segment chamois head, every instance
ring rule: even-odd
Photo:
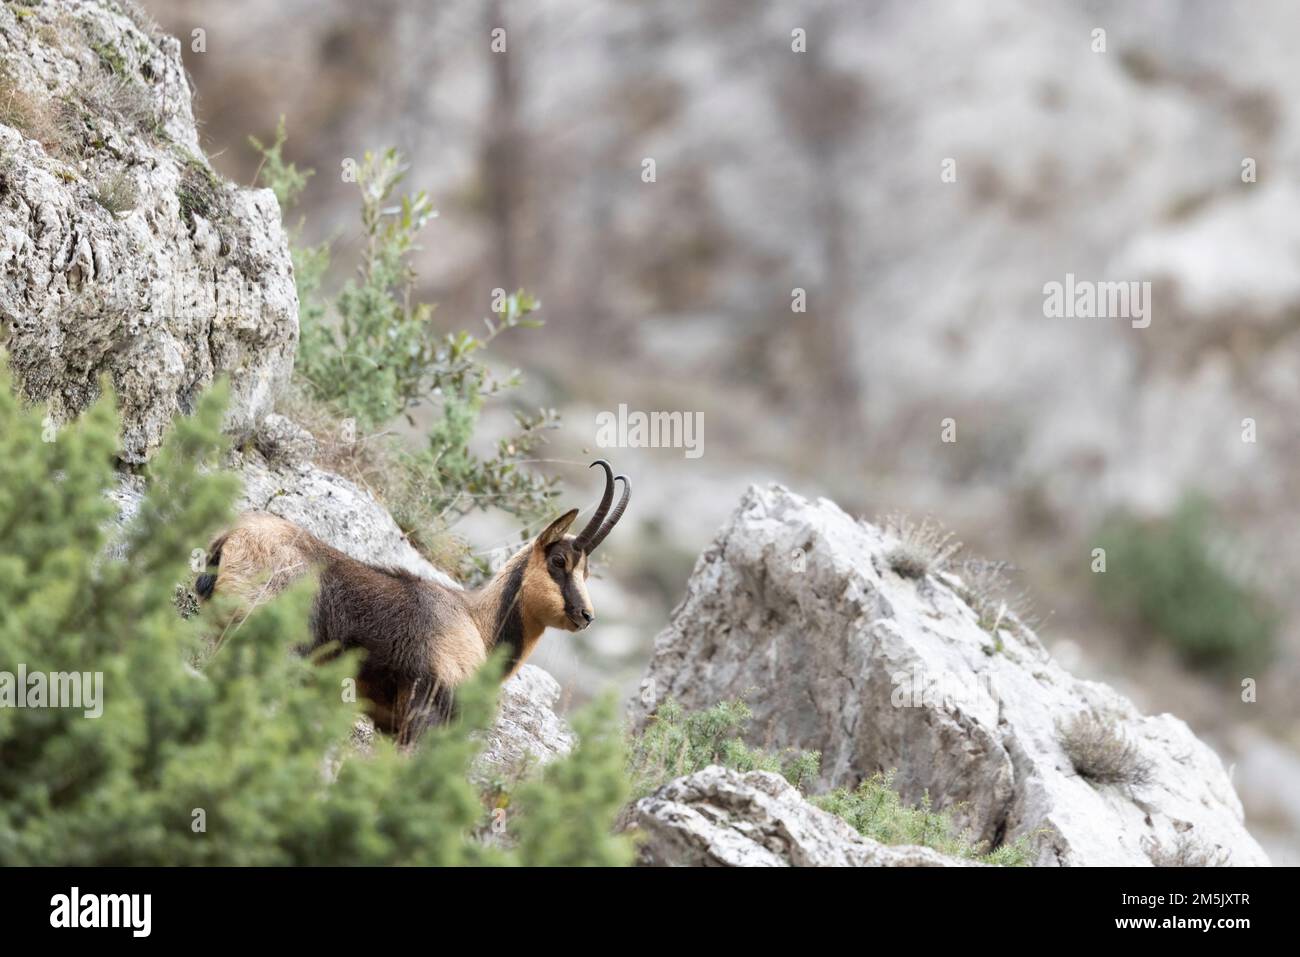
[[[600,466],[605,470],[606,484],[604,495],[587,525],[577,536],[566,534],[580,511],[573,508],[558,518],[539,534],[533,543],[524,573],[522,591],[524,608],[539,624],[571,631],[583,630],[594,620],[594,610],[586,587],[589,557],[609,533],[625,512],[630,498],[630,483],[624,475],[614,476],[610,465],[605,460],[597,460],[590,467]],[[620,481],[624,483],[623,495],[612,509],[615,483]]]

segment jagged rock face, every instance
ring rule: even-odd
[[[692,709],[744,695],[754,712],[753,733],[756,744],[820,750],[825,786],[852,786],[878,770],[898,769],[895,781],[906,801],[918,802],[925,795],[994,846],[1029,834],[1042,865],[1145,865],[1154,852],[1187,841],[1236,865],[1267,865],[1267,858],[1243,825],[1242,807],[1217,756],[1172,715],[1144,716],[1109,686],[1076,679],[1057,665],[1032,631],[1011,617],[992,635],[960,595],[961,581],[949,575],[902,578],[886,560],[897,541],[868,523],[856,521],[828,500],[808,501],[780,487],[751,488],[712,545],[702,554],[669,627],[659,635],[637,712],[670,695]],[[1084,711],[1111,720],[1151,767],[1145,784],[1094,784],[1078,775],[1061,742],[1058,724]]]
[[[235,434],[251,432],[289,376],[298,335],[296,291],[277,201],[269,190],[241,189],[216,177],[199,147],[178,40],[154,33],[145,19],[113,2],[51,1],[29,7],[0,4],[0,341],[7,343],[17,381],[30,400],[48,401],[55,419],[71,418],[97,396],[100,376],[111,377],[123,415],[122,458],[132,463],[148,460],[175,414],[189,412],[195,399],[218,375],[229,375],[233,391],[226,427]]]
[[[811,804],[781,776],[760,770],[742,774],[715,765],[675,780],[634,804],[632,822],[644,838],[640,852],[642,864],[660,866],[967,866],[970,862],[948,857],[928,848],[916,846],[885,846],[862,836],[843,820]]]

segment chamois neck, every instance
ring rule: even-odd
[[[485,649],[490,653],[501,644],[508,649],[504,675],[511,676],[529,654],[544,630],[544,626],[531,619],[522,603],[522,585],[531,546],[527,546],[509,559],[501,569],[483,586],[471,595],[470,610],[484,642]]]

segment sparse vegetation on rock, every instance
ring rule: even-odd
[[[138,202],[139,195],[133,179],[128,172],[123,171],[104,177],[97,186],[93,194],[95,201],[113,216],[121,215],[132,211]]]
[[[962,544],[936,520],[926,517],[919,522],[904,514],[894,513],[884,519],[884,527],[899,541],[887,552],[886,561],[894,571],[905,578],[920,579],[945,569],[953,557],[961,550]]]
[[[1060,725],[1058,731],[1061,743],[1075,771],[1088,781],[1098,784],[1122,784],[1134,786],[1145,785],[1151,781],[1153,770],[1151,761],[1143,756],[1137,745],[1126,737],[1114,720],[1084,712],[1075,715]]]
[[[0,154],[5,157],[0,203],[0,263],[0,324],[17,386],[28,400],[48,404],[54,419],[67,422],[93,404],[105,373],[118,392],[123,425],[122,460],[138,467],[151,459],[175,415],[192,411],[200,394],[224,372],[231,377],[226,427],[235,435],[251,433],[289,376],[296,337],[296,296],[274,197],[267,191],[241,189],[219,179],[202,157],[178,41],[144,31],[121,4],[52,2],[26,7],[0,2]]]
[[[916,807],[904,804],[893,785],[895,771],[872,774],[854,789],[839,789],[812,798],[813,803],[845,820],[863,835],[886,845],[904,844],[928,847],[947,855],[1003,866],[1025,866],[1032,862],[1034,855],[1027,836],[992,850],[955,825],[951,814],[933,809],[928,793]]]
[[[1225,867],[1231,864],[1231,852],[1223,848],[1206,846],[1189,832],[1178,833],[1171,842],[1163,843],[1155,839],[1150,839],[1143,843],[1152,865],[1158,867]]]
[[[631,821],[639,836],[639,862],[654,866],[806,867],[930,867],[965,866],[976,863],[917,845],[884,845],[855,831],[845,820],[814,805],[783,777],[770,771],[756,770],[742,773],[713,764],[691,774],[672,780],[652,794],[637,801],[631,810]]]
[[[744,702],[736,698],[699,711],[688,711],[672,700],[661,703],[640,732],[633,735],[628,750],[633,795],[640,797],[653,793],[672,781],[688,777],[713,766],[744,775],[757,771],[780,775],[815,806],[845,820],[860,834],[883,845],[909,845],[933,849],[944,855],[1000,865],[1024,865],[1033,857],[1026,839],[991,851],[955,826],[950,814],[932,809],[927,794],[917,806],[906,805],[893,787],[893,773],[871,775],[854,790],[839,789],[820,795],[807,794],[818,776],[819,754],[791,749],[778,752],[751,746],[743,739],[753,714]]]
[[[42,142],[52,139],[53,130],[47,119],[46,114],[39,108],[32,95],[19,86],[10,72],[0,65],[0,125],[8,126]]]
[[[663,702],[639,733],[634,735],[629,746],[629,772],[633,782],[633,793],[638,797],[648,793],[672,779],[693,773],[710,765],[719,765],[742,773],[757,770],[779,773],[798,789],[806,788],[817,775],[819,755],[790,749],[778,753],[751,747],[742,739],[753,713],[742,699],[732,699],[698,711],[688,711],[672,700]]]

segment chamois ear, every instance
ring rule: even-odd
[[[534,545],[536,549],[543,551],[552,544],[561,539],[577,517],[579,510],[574,508],[562,515],[554,521],[537,536]]]

